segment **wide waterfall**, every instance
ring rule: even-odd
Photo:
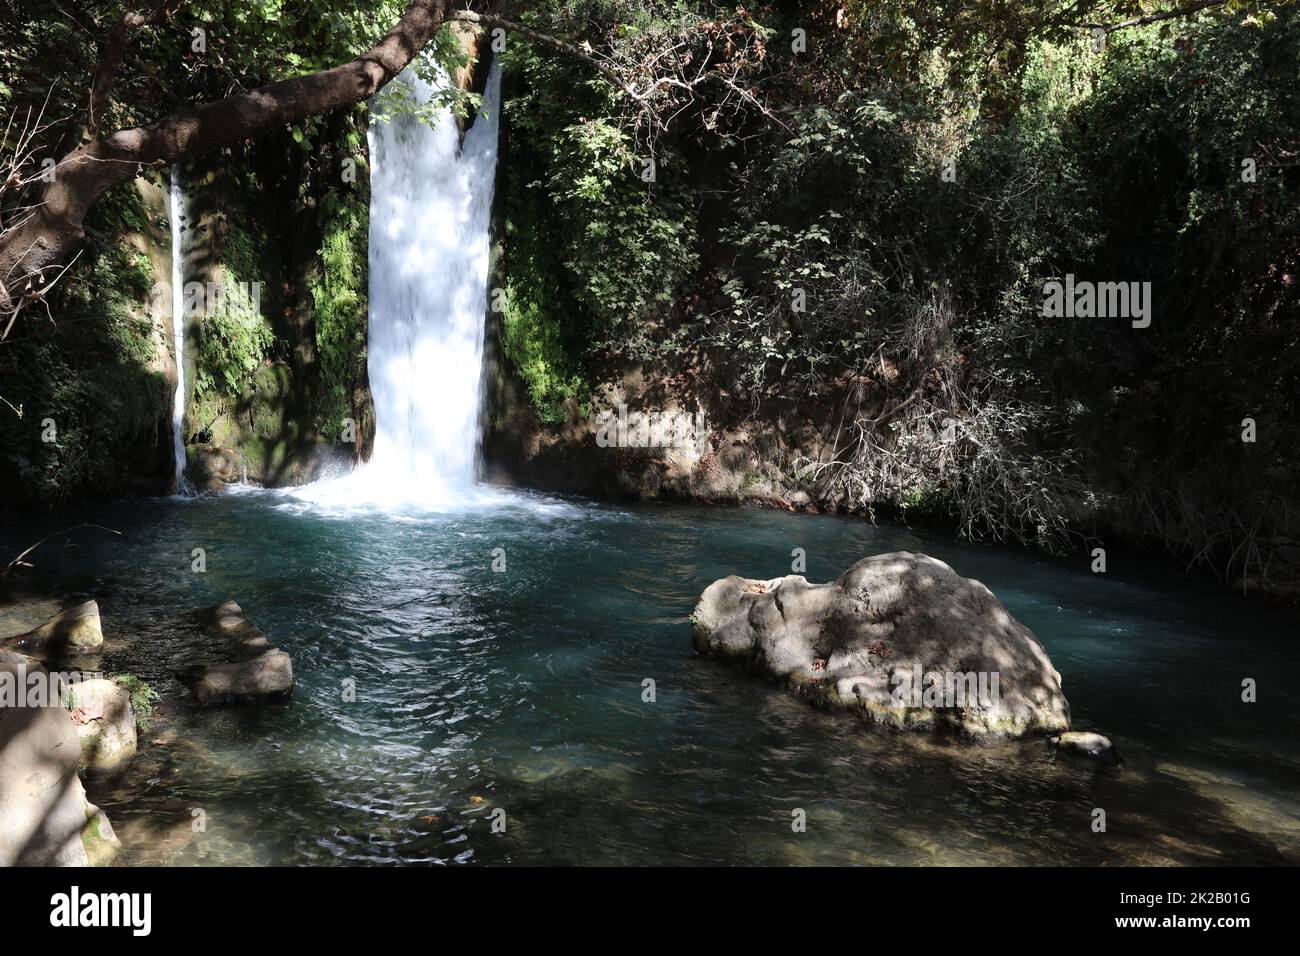
[[[175,489],[177,494],[188,494],[191,488],[185,476],[186,458],[183,427],[186,400],[184,356],[184,261],[182,245],[182,221],[185,214],[183,190],[181,186],[179,168],[175,165],[170,169],[169,188],[169,212],[171,243],[171,299],[172,333],[176,371],[176,386],[173,401],[172,421]]]
[[[497,157],[499,70],[495,63],[489,72],[481,111],[461,142],[457,123],[449,111],[441,111],[433,124],[406,114],[370,127],[371,215],[369,254],[369,377],[377,419],[374,453],[364,472],[364,483],[389,500],[439,500],[473,483],[478,454],[480,389],[489,261],[489,222]],[[420,102],[428,102],[432,89],[409,70],[395,81],[410,84]]]

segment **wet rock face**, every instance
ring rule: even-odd
[[[238,450],[210,445],[192,445],[187,448],[187,474],[192,483],[199,488],[211,491],[219,491],[242,480],[243,461]]]
[[[860,714],[873,723],[901,729],[949,729],[971,735],[1012,735],[1069,730],[1070,714],[1058,672],[1031,631],[1012,617],[992,593],[978,581],[960,577],[949,565],[923,554],[897,552],[862,559],[833,582],[816,586],[797,574],[764,582],[732,576],[715,582],[703,593],[692,618],[693,640],[698,653],[732,661],[771,676],[817,704]]]
[[[248,621],[237,603],[228,600],[200,613],[210,632],[222,639],[223,646],[219,652],[230,660],[193,667],[189,675],[189,682],[196,699],[202,704],[257,703],[285,700],[292,694],[294,683],[291,659],[285,651],[270,647],[265,635]]]
[[[81,752],[74,723],[57,694],[32,707],[30,696],[19,706],[5,686],[30,689],[35,682],[50,678],[46,670],[18,655],[0,651],[0,865],[63,866],[102,865],[112,861],[120,845],[106,816],[88,800],[77,773]]]

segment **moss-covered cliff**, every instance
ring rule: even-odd
[[[188,320],[186,340],[193,364],[185,432],[191,479],[209,489],[237,480],[272,486],[303,483],[366,457],[373,434],[373,414],[366,378],[366,264],[368,177],[361,112],[326,118],[278,141],[257,144],[238,157],[218,156],[186,170],[185,281],[230,292],[204,302]]]
[[[170,403],[175,376],[170,350],[170,298],[165,289],[169,259],[165,188],[153,174],[118,188],[91,211],[84,250],[50,299],[49,312],[15,330],[0,346],[0,492],[0,504],[52,504],[77,495],[165,490],[171,471]]]
[[[366,376],[366,270],[368,183],[363,114],[359,111],[322,120],[309,128],[212,155],[182,169],[186,413],[184,435],[191,481],[203,489],[236,481],[280,485],[304,482],[367,456],[375,425]],[[171,411],[176,380],[172,341],[172,274],[166,170],[147,172],[94,208],[85,249],[50,300],[50,319],[26,324],[0,346],[0,439],[11,452],[0,459],[0,498],[7,505],[136,492],[160,494],[171,491],[173,466]]]

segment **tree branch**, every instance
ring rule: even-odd
[[[1163,21],[1191,16],[1203,10],[1226,5],[1230,0],[1199,0],[1189,6],[1151,14],[1112,24],[1090,23],[1077,24],[1081,29],[1100,30],[1108,34],[1119,30],[1142,26]]]
[[[96,136],[108,108],[109,96],[117,73],[120,68],[131,34],[139,28],[157,20],[179,5],[179,0],[163,0],[148,13],[142,13],[126,10],[108,31],[103,42],[100,59],[92,85],[85,118],[79,140],[84,144]]]
[[[173,113],[158,122],[83,141],[59,160],[54,181],[47,184],[26,220],[0,233],[0,316],[10,317],[45,293],[47,272],[56,268],[82,237],[85,213],[108,189],[134,176],[143,165],[166,165],[249,139],[260,133],[345,107],[369,98],[411,62],[433,37],[448,14],[448,0],[412,0],[400,20],[375,46],[354,60],[330,69],[262,86],[251,91]],[[103,119],[108,94],[134,20],[128,17],[113,28],[92,92],[89,122],[93,130]],[[170,6],[166,0],[154,12]]]
[[[519,34],[538,43],[576,58],[597,70],[614,85],[634,99],[641,99],[634,89],[624,82],[619,73],[607,64],[599,60],[578,46],[550,35],[541,33],[516,21],[509,20],[493,14],[482,14],[467,10],[457,10],[450,15],[449,19],[490,27],[500,27]]]
[[[84,521],[83,523],[54,532],[41,539],[27,548],[10,561],[0,572],[0,577],[4,577],[18,567],[33,567],[30,563],[25,560],[27,556],[51,539],[59,535],[79,530],[83,528],[92,528],[120,535],[120,531]]]
[[[598,57],[587,43],[577,45],[531,28],[517,21],[491,14],[459,9],[449,15],[449,19],[487,27],[499,27],[519,34],[535,42],[587,64],[633,101],[641,115],[651,126],[665,128],[669,123],[657,115],[662,92],[676,88],[692,100],[699,85],[714,83],[721,85],[723,101],[733,94],[760,112],[764,117],[788,130],[787,126],[752,93],[737,82],[740,67],[734,67],[731,76],[719,65],[711,69],[709,55],[699,58],[693,72],[688,71],[686,64],[678,54],[688,42],[679,36],[668,49],[661,51],[647,61],[626,64],[622,71],[609,59]],[[667,59],[672,54],[671,63],[667,68],[661,67],[661,60]],[[723,21],[716,21],[704,28],[717,27]]]

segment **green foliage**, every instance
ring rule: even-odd
[[[228,216],[225,220],[220,253],[223,266],[228,275],[236,282],[246,282],[255,281],[254,277],[262,276],[266,270],[266,263],[260,247],[266,243],[265,237],[255,237],[247,224],[241,209],[233,221]]]
[[[558,423],[565,421],[564,402],[575,397],[584,402],[592,387],[581,370],[574,365],[573,352],[560,337],[561,329],[557,323],[547,322],[539,305],[519,294],[520,283],[513,281],[508,287],[505,317],[505,353],[524,380],[530,398],[545,422]],[[516,298],[524,301],[517,305]]]
[[[648,188],[636,177],[641,168],[620,131],[606,122],[595,120],[561,129],[547,179],[550,202],[568,226],[565,266],[577,291],[577,300],[597,321],[597,327],[606,331],[610,345],[635,353],[640,330],[667,312],[696,261],[694,217],[677,188]],[[665,154],[657,162],[667,167],[674,158]]]
[[[261,300],[261,287],[252,284],[265,282],[257,276],[264,274],[258,242],[242,221],[228,221],[219,246],[222,260],[218,281],[208,287],[221,290],[215,302],[209,299],[197,328],[197,358],[195,366],[195,388],[199,397],[238,398],[250,389],[254,375],[265,359],[274,341],[274,333],[263,317],[264,306]]]
[[[324,223],[319,267],[312,275],[310,289],[316,346],[320,361],[323,396],[316,411],[317,427],[327,432],[338,428],[341,420],[351,414],[352,393],[359,363],[363,369],[366,352],[367,212],[363,198],[349,194],[341,200],[330,195],[322,212]]]
[[[772,12],[768,66],[774,76],[800,79],[762,87],[772,120],[734,124],[719,136],[686,121],[656,144],[659,183],[637,185],[616,95],[567,64],[518,46],[508,57],[513,181],[508,190],[514,348],[538,404],[564,391],[554,370],[585,366],[588,382],[639,361],[664,372],[698,371],[744,415],[787,416],[812,397],[829,404],[849,382],[871,395],[861,417],[882,417],[871,438],[842,450],[865,470],[857,487],[908,511],[950,511],[972,536],[988,529],[1047,542],[1087,510],[1231,573],[1263,566],[1258,538],[1295,536],[1300,458],[1286,443],[1300,391],[1296,323],[1298,180],[1293,167],[1300,117],[1294,84],[1300,53],[1300,16],[1293,7],[1237,3],[1109,35],[1105,51],[1094,51],[1078,22],[1118,22],[1138,13],[1133,4],[1085,2],[1054,21],[1029,2],[992,5],[890,1],[845,5],[842,29],[830,31],[806,11]],[[1152,282],[1158,311],[1151,329],[1133,330],[1120,320],[1043,320],[1042,283],[1068,273],[1081,279]],[[688,3],[628,15],[628,34],[648,35],[692,8]],[[808,26],[816,54],[794,63],[780,40],[793,25]],[[1237,433],[1247,414],[1270,436],[1244,449]],[[935,444],[944,415],[961,426],[951,449]],[[587,20],[624,42],[608,25],[611,5],[595,4]],[[1258,182],[1241,182],[1242,159],[1255,158]],[[939,175],[951,160],[955,182]]]
[[[947,489],[934,485],[921,485],[911,489],[901,496],[899,503],[900,510],[905,514],[914,513],[925,516],[932,515],[946,515],[952,510]]]
[[[148,304],[155,279],[149,258],[139,251],[139,234],[148,227],[148,216],[132,183],[109,192],[88,214],[84,251],[50,297],[50,319],[36,313],[0,345],[0,443],[9,451],[0,458],[0,502],[11,504],[33,499],[55,501],[87,488],[108,494],[120,490],[130,474],[129,449],[155,441],[163,424],[159,412],[166,407],[167,382],[156,360],[157,343]]]
[[[644,163],[615,119],[615,95],[605,82],[591,79],[589,68],[524,44],[507,47],[505,85],[511,92],[504,108],[512,131],[511,162],[514,173],[507,181],[511,242],[510,250],[511,300],[517,337],[540,322],[556,326],[541,337],[551,343],[575,343],[576,352],[566,364],[547,359],[549,379],[567,388],[582,365],[601,353],[623,357],[644,355],[653,330],[667,319],[698,260],[696,223],[680,154],[666,148],[656,154],[656,183],[641,180]],[[555,98],[554,89],[572,90],[571,98]]]
[[[1068,135],[1092,197],[1089,226],[1095,238],[1075,272],[1152,280],[1158,310],[1146,335],[1120,335],[1096,326],[1080,329],[1040,361],[1055,390],[1075,404],[1072,426],[1089,455],[1090,472],[1124,493],[1124,522],[1220,567],[1225,554],[1233,571],[1260,570],[1256,539],[1293,534],[1300,461],[1288,436],[1300,408],[1300,357],[1295,282],[1300,260],[1300,179],[1282,158],[1300,147],[1300,107],[1294,95],[1296,64],[1300,59],[1300,16],[1285,8],[1270,23],[1205,21],[1183,31],[1176,44],[1153,29],[1114,44],[1094,94],[1076,110]],[[1244,417],[1255,418],[1261,438],[1255,446],[1243,445],[1239,435]],[[1242,181],[1246,158],[1255,163],[1255,182]],[[1124,422],[1122,438],[1115,435],[1115,422]]]
[[[137,730],[141,733],[147,733],[150,727],[149,719],[155,712],[155,704],[161,700],[160,695],[146,682],[134,674],[126,673],[114,673],[108,677],[129,694],[131,706],[134,713]]]
[[[274,339],[272,331],[246,301],[226,299],[221,307],[205,315],[199,327],[195,385],[200,394],[237,398],[250,388],[254,374],[262,363]]]

